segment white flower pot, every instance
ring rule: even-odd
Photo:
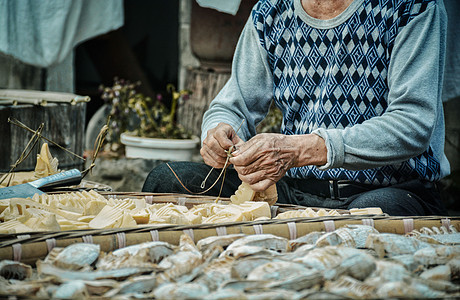
[[[129,158],[139,158],[160,160],[183,161],[191,161],[193,154],[201,140],[197,137],[190,139],[165,139],[141,137],[128,134],[129,133],[121,133],[121,141],[125,146],[125,155]]]

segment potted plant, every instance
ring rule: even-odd
[[[167,86],[165,94],[159,93],[153,98],[137,92],[136,89],[141,82],[132,83],[124,80],[115,79],[113,87],[102,87],[102,99],[111,106],[109,117],[109,132],[107,138],[110,151],[120,151],[119,148],[124,148],[126,157],[165,160],[191,160],[199,142],[199,138],[188,133],[181,125],[176,122],[176,113],[179,102],[187,100],[190,92],[185,90],[176,91],[175,87],[171,84]],[[170,100],[170,109],[164,102],[168,96]]]

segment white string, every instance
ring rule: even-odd
[[[16,261],[20,261],[22,256],[22,245],[19,243],[17,243],[12,245],[13,251],[13,260]],[[25,234],[21,235],[17,235],[17,239],[27,239],[31,237],[29,234]]]
[[[94,244],[93,238],[92,235],[84,235],[86,236],[82,236],[82,239],[84,243],[93,244]]]
[[[205,187],[206,182],[208,178],[214,169],[213,166],[210,171],[209,171],[207,175],[201,184],[201,189],[204,189]]]
[[[48,250],[48,253],[51,252],[54,247],[56,247],[56,239],[52,238],[48,239],[47,238],[46,242]]]
[[[292,240],[293,240],[297,238],[297,234],[296,225],[294,222],[289,222],[287,223],[288,227],[291,241]]]
[[[414,229],[414,220],[412,219],[403,219],[403,221],[405,233],[406,234],[410,232]]]
[[[159,241],[159,234],[158,230],[151,230],[150,232],[152,239],[152,241]]]
[[[17,243],[12,245],[13,253],[13,260],[15,261],[19,261],[21,260],[22,252],[22,245],[19,243]]]
[[[260,224],[254,224],[253,227],[256,235],[257,234],[263,234],[263,226]]]
[[[335,222],[332,220],[327,220],[323,221],[325,228],[326,232],[331,232],[335,230],[336,229],[335,226]]]
[[[145,196],[145,199],[146,203],[151,204],[153,204],[153,196],[151,195],[147,196]]]
[[[364,225],[365,225],[369,226],[374,227],[374,220],[369,218],[367,219],[362,219],[363,226]]]
[[[220,236],[227,235],[227,231],[226,227],[222,226],[220,227],[216,227],[216,231],[218,236]]]
[[[124,232],[120,232],[116,234],[117,236],[118,244],[118,248],[122,248],[126,247],[126,236]]]

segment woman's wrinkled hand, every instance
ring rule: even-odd
[[[243,142],[237,135],[234,129],[229,125],[225,123],[220,123],[214,128],[209,130],[201,148],[200,153],[203,158],[204,162],[208,165],[215,168],[223,168],[227,159],[227,152],[231,147]]]
[[[238,145],[236,150],[232,154],[233,156],[230,160],[242,181],[247,182],[254,191],[264,191],[283,177],[290,168],[308,165],[324,165],[327,161],[327,151],[325,143],[323,139],[315,134],[295,135],[287,135],[271,133],[263,133],[255,136],[245,143]]]
[[[282,134],[264,133],[255,136],[247,142],[240,145],[237,150],[232,153],[233,157],[230,160],[242,181],[249,183],[252,189],[256,191],[263,191],[275,183],[284,176],[288,169],[296,165],[297,161],[295,145],[292,144],[292,139],[288,136]]]

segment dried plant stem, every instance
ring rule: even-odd
[[[67,152],[76,157],[84,161],[85,159],[79,155],[78,155],[71,151],[65,148],[51,140],[41,135],[41,131],[39,132],[38,133],[27,126],[16,119],[14,119],[8,118],[8,122],[21,128],[28,130],[28,131],[38,135],[39,138],[43,139],[52,144],[56,146],[62,150]]]
[[[98,135],[94,144],[94,149],[91,158],[91,163],[89,167],[82,172],[82,178],[83,178],[94,168],[96,159],[99,152],[102,147],[109,128],[107,124],[102,127]]]
[[[17,166],[21,163],[28,157],[39,140],[41,135],[41,133],[44,127],[44,123],[41,123],[37,130],[33,131],[32,129],[32,131],[34,134],[27,144],[20,156],[12,166],[8,173],[0,180],[0,185],[4,180],[9,177],[7,185],[8,186],[10,185],[12,180],[14,176],[14,171]]]
[[[7,186],[9,186],[14,176],[14,171],[17,166],[21,163],[28,157],[39,140],[43,139],[78,158],[85,160],[84,158],[65,148],[51,140],[45,137],[41,134],[44,127],[44,123],[41,123],[37,130],[33,130],[21,122],[16,119],[9,118],[8,122],[21,128],[28,130],[34,134],[28,143],[23,151],[20,156],[12,166],[8,174],[0,179],[0,185],[6,178],[10,177],[8,181]],[[108,132],[108,125],[104,125],[101,129],[96,139],[94,146],[94,150],[91,159],[91,165],[87,169],[82,172],[82,179],[93,169],[95,165],[95,161],[99,152],[103,145],[106,136]]]

